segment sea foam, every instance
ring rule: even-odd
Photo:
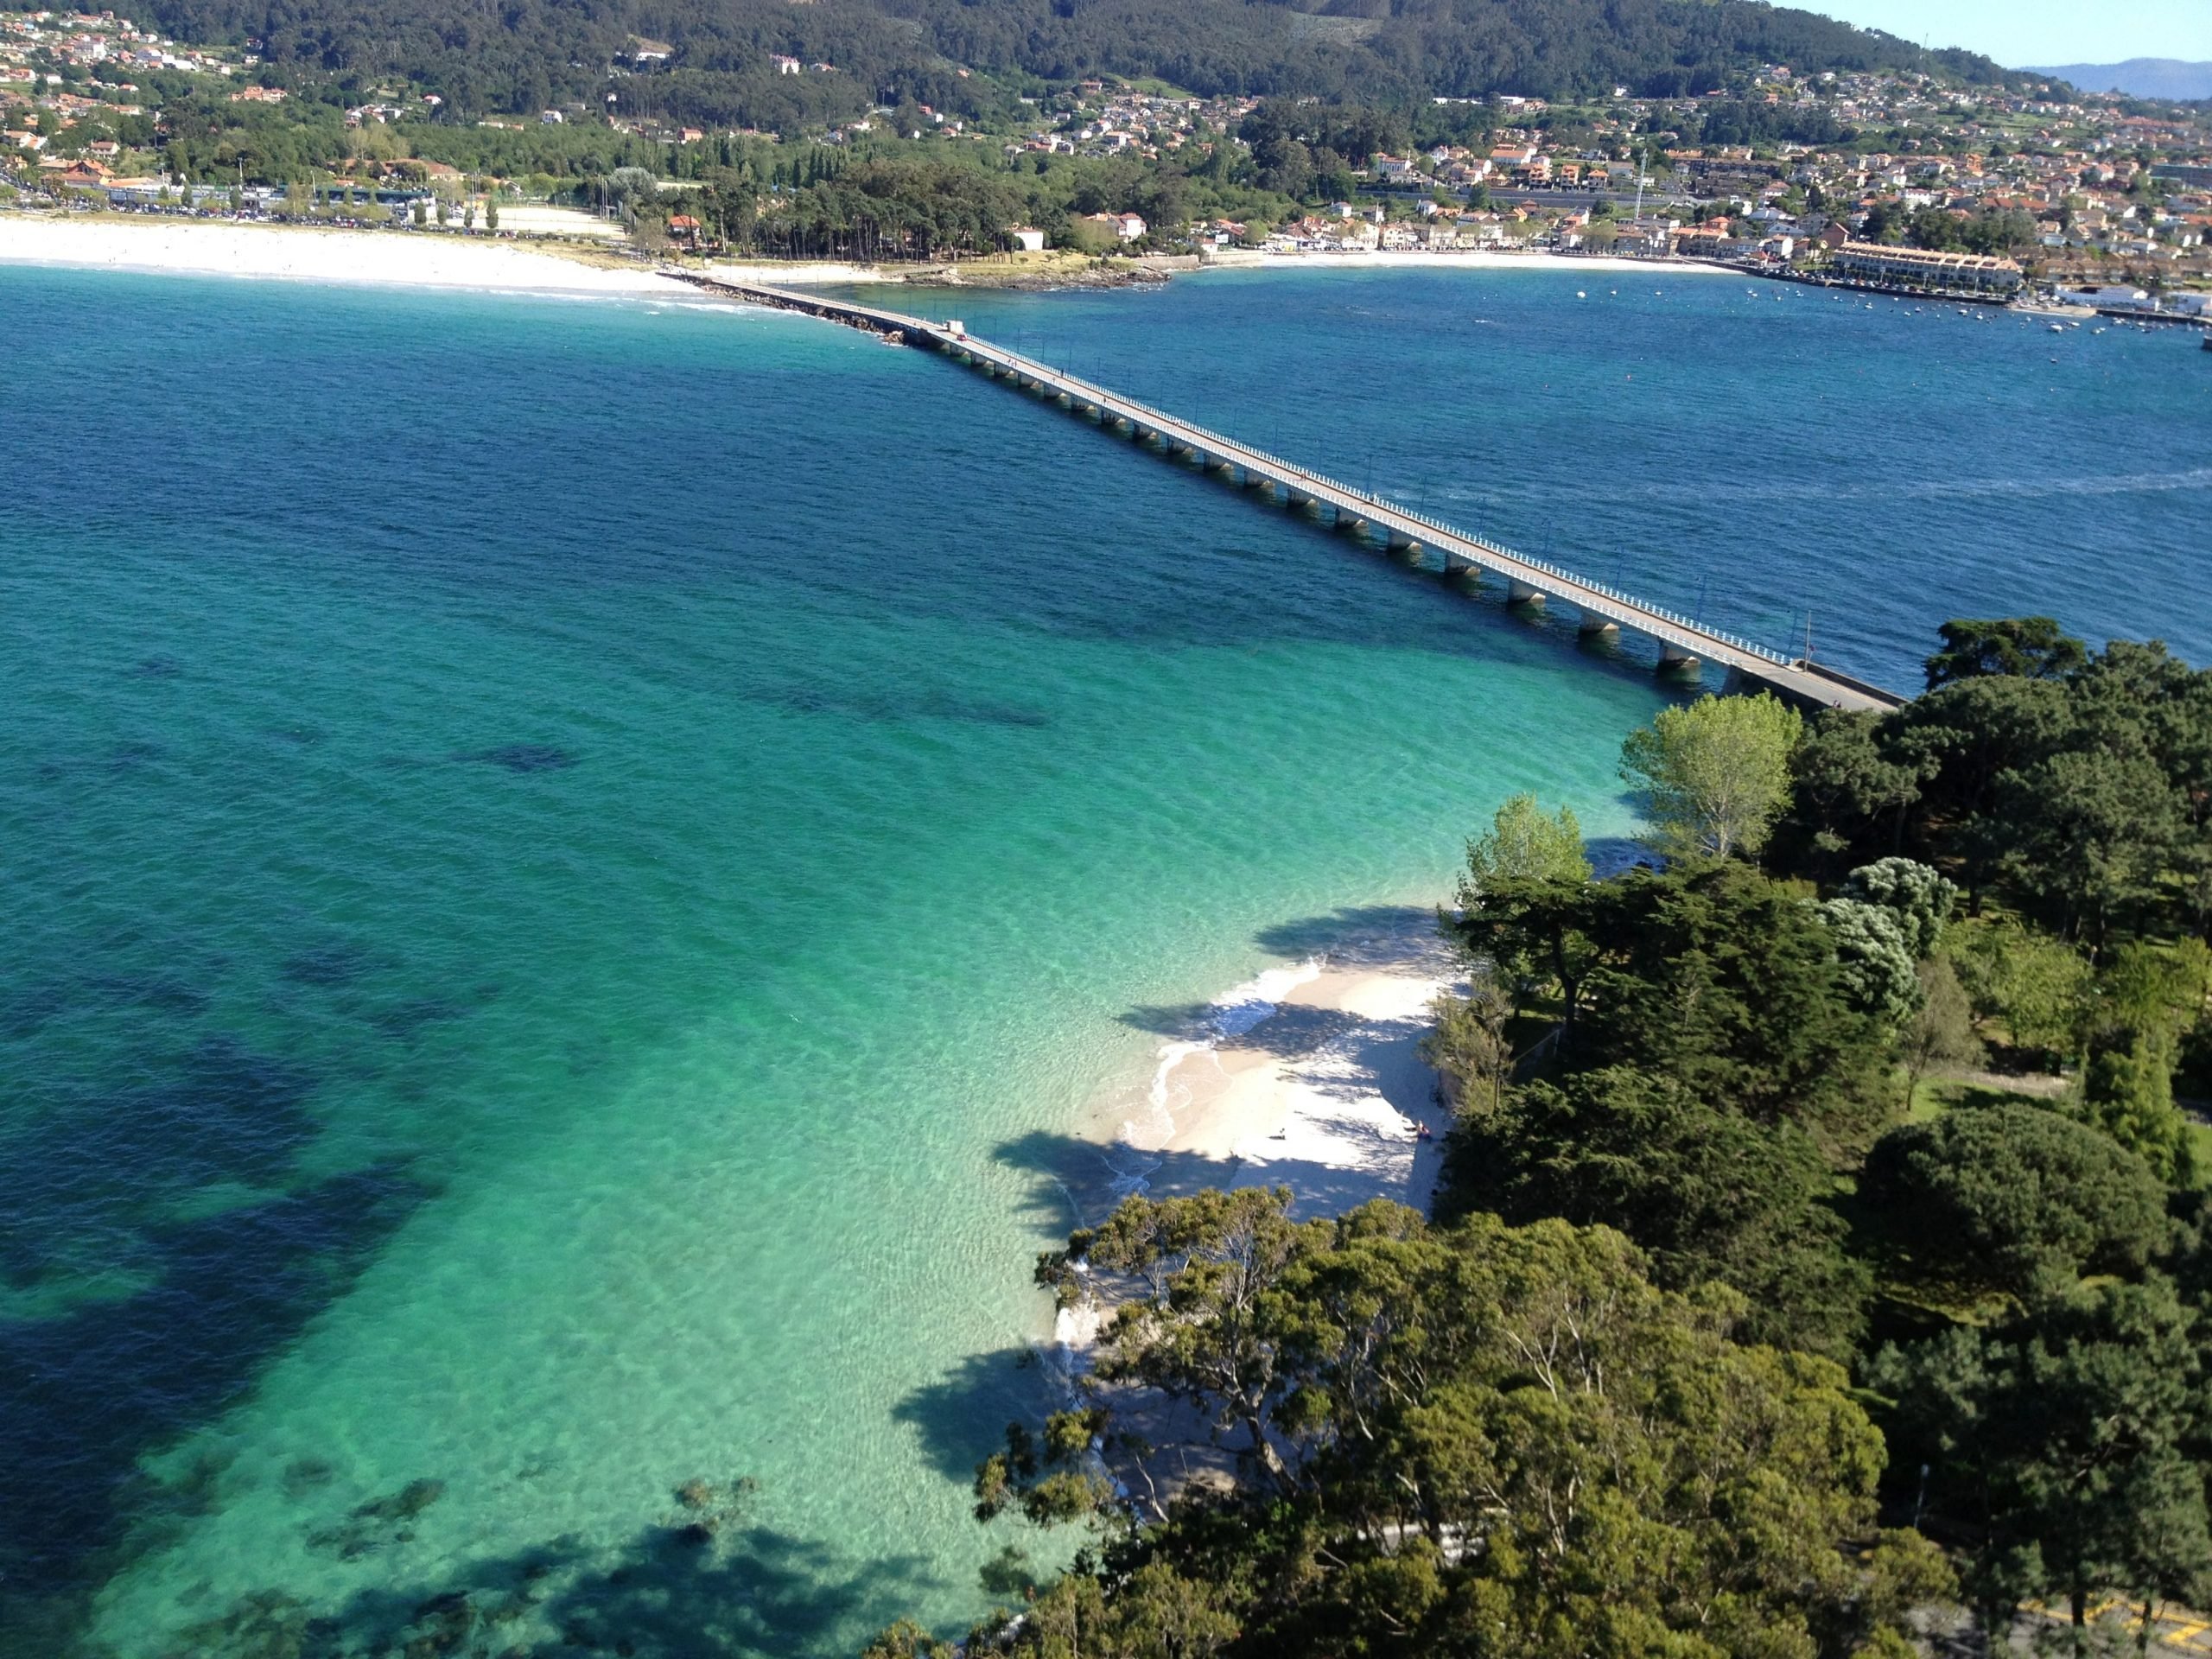
[[[1243,1037],[1272,1016],[1292,992],[1319,976],[1326,964],[1318,956],[1290,966],[1268,969],[1211,1001],[1192,1025],[1193,1035],[1164,1043],[1156,1052],[1156,1064],[1147,1091],[1145,1117],[1125,1121],[1109,1154],[1109,1187],[1116,1201],[1148,1191],[1148,1177],[1163,1160],[1141,1143],[1161,1144],[1177,1131],[1177,1114],[1190,1103],[1191,1090],[1177,1075],[1193,1056],[1214,1054],[1224,1041]]]

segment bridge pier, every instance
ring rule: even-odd
[[[883,339],[931,349],[1085,417],[1251,491],[1263,491],[1306,519],[1364,539],[1471,590],[1503,581],[1510,604],[1533,620],[1553,598],[1573,608],[1578,635],[1599,642],[1599,656],[1615,656],[1610,641],[1627,632],[1654,643],[1661,672],[1697,678],[1707,659],[1719,664],[1733,682],[1763,684],[1812,705],[1847,709],[1896,707],[1900,700],[1878,689],[1812,664],[1786,661],[1767,648],[1674,616],[1547,566],[1531,565],[1544,583],[1509,577],[1516,560],[1491,543],[1443,529],[1414,529],[1417,517],[1392,503],[1346,492],[1321,475],[1222,441],[1224,451],[1169,416],[1128,400],[1088,393],[1082,381],[967,336],[960,322],[934,321],[757,284],[669,271],[702,287],[770,307],[868,329]]]

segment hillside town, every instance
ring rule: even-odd
[[[1551,110],[1541,100],[1500,98],[1485,143],[1445,143],[1363,158],[1357,194],[1262,233],[1260,244],[1278,251],[1540,248],[1794,264],[1825,264],[1846,241],[1885,242],[1885,219],[1927,212],[1965,225],[2005,214],[2026,232],[2004,251],[2053,277],[2124,269],[2177,283],[2212,280],[2212,121],[2202,113],[2134,114],[2118,96],[1999,94],[1938,86],[1925,77],[1825,74],[1802,82],[1776,64],[1747,86],[1665,102],[1618,98],[1598,108]],[[1234,136],[1259,99],[1198,100],[1110,92],[1091,81],[1077,89],[1072,108],[1005,147],[1009,156],[1039,152],[1167,159],[1216,133]],[[1895,148],[1811,144],[1790,140],[1707,145],[1689,141],[1719,104],[1749,104],[1780,117],[1821,118],[1895,140]],[[1194,240],[1220,244],[1248,239],[1251,226],[1219,220],[1194,229]],[[1988,283],[1987,267],[1929,265],[1971,288]]]
[[[1925,74],[1819,73],[1764,65],[1733,84],[1669,100],[1630,96],[1568,105],[1503,94],[1488,101],[1437,99],[1413,118],[1390,119],[1406,141],[1356,156],[1332,148],[1348,129],[1316,101],[1193,95],[1091,78],[1010,100],[1007,120],[970,120],[925,104],[880,105],[859,118],[800,134],[718,132],[631,110],[671,48],[634,39],[602,111],[571,106],[480,118],[469,124],[511,132],[601,130],[664,159],[643,201],[633,188],[622,200],[622,228],[634,230],[641,205],[666,196],[646,239],[677,251],[712,251],[715,225],[682,195],[716,145],[726,169],[746,148],[779,158],[809,156],[807,179],[833,177],[855,154],[954,157],[975,168],[1110,167],[1091,194],[1167,175],[1234,180],[1269,212],[1166,213],[1132,196],[1080,203],[1052,226],[1008,225],[998,235],[1006,248],[1174,256],[1240,247],[1279,254],[1529,251],[1718,260],[1749,268],[1910,290],[2005,298],[2026,285],[2139,292],[2159,309],[2190,310],[2200,302],[2149,297],[2212,286],[2212,115],[2202,105],[2152,105],[2053,84],[2019,89],[1946,85]],[[249,143],[218,153],[228,177],[181,160],[168,111],[191,99],[220,99],[240,125],[290,118],[289,95],[245,48],[225,52],[167,40],[114,13],[0,13],[0,188],[80,207],[282,214],[303,204],[362,221],[492,229],[499,200],[561,198],[612,215],[605,183],[460,168],[434,157],[454,130],[438,97],[381,86],[340,112],[297,104],[299,121],[343,119],[343,159],[306,177],[249,163]],[[778,159],[754,213],[771,225],[797,194],[802,163]],[[774,75],[835,74],[836,67],[773,54]]]

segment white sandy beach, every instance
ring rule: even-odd
[[[341,283],[604,296],[673,296],[680,285],[645,268],[607,268],[529,244],[435,232],[370,231],[202,221],[118,214],[63,216],[0,210],[0,263]],[[1726,275],[1712,267],[1670,262],[1534,253],[1397,251],[1274,254],[1235,250],[1210,255],[1198,270],[1294,271],[1368,270],[1427,268],[1491,272],[1509,270],[1572,271],[1597,276]],[[729,262],[713,264],[712,273],[729,278],[797,285],[960,281],[958,267],[938,270],[820,261],[805,263]],[[979,283],[1005,275],[1005,267],[980,267]]]
[[[1243,1030],[1233,1017],[1218,1036],[1166,1047],[1148,1118],[1123,1128],[1124,1144],[1160,1163],[1147,1185],[1162,1197],[1202,1185],[1292,1187],[1300,1216],[1332,1215],[1377,1197],[1426,1210],[1434,1186],[1447,1112],[1436,1096],[1436,1075],[1417,1053],[1435,996],[1463,978],[1463,968],[1420,912],[1398,912],[1383,922],[1332,944],[1325,957],[1299,969],[1277,970],[1256,984],[1274,1009]]]
[[[333,230],[108,215],[55,216],[0,212],[0,263],[354,284],[606,296],[677,296],[688,289],[645,270],[605,269],[514,243],[424,232]]]

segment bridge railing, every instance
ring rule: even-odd
[[[1782,667],[1793,665],[1788,656],[1727,631],[1719,629],[1535,556],[1518,551],[1325,474],[1181,417],[1173,416],[1008,350],[962,336],[964,344],[1097,400],[1141,413],[1148,423],[1190,435],[1223,449],[1252,456],[1287,474],[1295,474],[1385,512],[1422,526],[1582,592],[1610,601],[1630,613],[1670,625],[1694,639],[1717,642],[1743,654]]]

